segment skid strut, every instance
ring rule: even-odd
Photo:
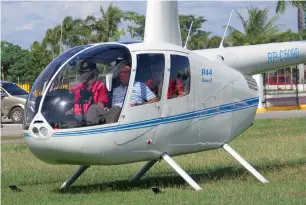
[[[90,167],[87,165],[81,165],[66,181],[61,185],[60,189],[64,189],[69,187],[84,171]]]
[[[185,172],[169,155],[165,154],[163,154],[162,157],[168,164],[170,166],[187,182],[188,182],[190,186],[192,186],[196,191],[200,191],[203,189]]]
[[[160,157],[168,163],[168,165],[172,167],[177,173],[197,191],[203,190],[202,189],[187,173],[167,154],[164,154]],[[151,160],[146,163],[141,169],[130,181],[133,182],[139,179],[158,161],[156,158],[155,160]]]
[[[227,144],[224,144],[223,147],[228,153],[232,156],[240,163],[250,172],[259,180],[263,183],[268,183],[268,180],[266,179],[255,169],[245,160],[234,150]]]
[[[129,181],[131,182],[135,182],[135,181],[140,179],[157,161],[157,159],[153,160],[151,160],[146,163],[137,174],[133,176],[133,178]]]

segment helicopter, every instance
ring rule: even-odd
[[[81,165],[61,186],[60,189],[68,188],[87,168],[93,165],[116,165],[148,161],[130,181],[140,180],[153,165],[160,160],[166,161],[185,181],[197,191],[203,190],[171,157],[222,148],[228,152],[259,180],[263,183],[269,182],[228,144],[253,124],[259,101],[257,82],[250,76],[260,73],[306,62],[306,41],[265,44],[224,48],[222,45],[214,49],[188,50],[182,43],[178,15],[177,1],[166,1],[148,0],[147,5],[144,41],[130,42],[108,42],[76,46],[62,53],[45,68],[34,83],[27,100],[23,125],[25,140],[30,150],[38,159],[51,164]]]

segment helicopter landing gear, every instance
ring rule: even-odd
[[[227,144],[225,143],[223,146],[224,149],[230,154],[240,163],[250,172],[260,181],[263,183],[268,183],[268,181],[256,170],[245,160],[234,150]]]
[[[151,160],[146,163],[137,174],[133,176],[133,178],[129,181],[131,182],[135,182],[135,181],[140,179],[158,160],[156,158],[155,160]]]
[[[185,181],[189,183],[189,185],[193,187],[196,191],[200,191],[203,189],[185,172],[169,155],[166,154],[163,154],[162,157],[168,164],[169,165],[182,177]]]
[[[60,188],[61,190],[69,187],[83,172],[91,166],[85,165],[81,165],[66,181],[62,184]]]
[[[203,189],[186,173],[171,157],[165,153],[160,157],[165,160],[168,164],[170,166],[187,182],[197,191],[199,191]],[[141,169],[130,181],[131,182],[133,182],[139,179],[158,161],[156,158],[155,160],[151,160],[146,163]]]

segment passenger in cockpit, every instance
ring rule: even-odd
[[[143,104],[154,103],[152,102],[157,102],[158,100],[156,96],[148,87],[145,83],[135,81],[133,86],[132,93],[130,101],[131,106],[135,106]],[[122,107],[124,100],[125,94],[127,90],[127,85],[129,81],[131,69],[131,66],[128,64],[124,65],[121,65],[120,70],[120,81],[121,85],[114,89],[112,105]]]
[[[107,108],[103,109],[98,109],[94,106],[91,106],[88,111],[87,117],[87,121],[91,122],[99,120],[99,118],[105,120],[105,123],[112,123],[117,122],[120,115],[123,104],[125,99],[129,81],[130,79],[131,68],[130,64],[123,62],[119,67],[120,71],[119,76],[120,85],[113,90],[112,101],[112,105],[110,109]],[[134,84],[130,101],[131,106],[135,106],[143,104],[153,103],[158,101],[158,100],[154,93],[147,87],[145,83],[135,81]]]
[[[167,94],[167,99],[170,99],[180,97],[185,95],[184,88],[184,86],[182,82],[179,78],[179,75],[177,78],[170,81]]]
[[[159,99],[161,99],[162,87],[163,87],[164,69],[164,63],[162,62],[158,62],[158,63],[152,66],[151,68],[152,78],[147,80],[146,83],[146,84],[157,97]]]
[[[95,123],[91,121],[97,121],[93,120],[96,116],[95,112],[101,111],[102,113],[105,108],[107,103],[109,102],[107,89],[104,82],[98,79],[99,72],[97,68],[95,63],[89,60],[84,60],[80,65],[78,72],[80,76],[80,82],[72,86],[71,90],[73,91],[74,95],[74,103],[73,112],[77,120],[84,123],[84,122],[89,121]]]

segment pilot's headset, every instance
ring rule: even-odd
[[[96,66],[96,63],[89,59],[86,59],[80,63],[80,68],[79,66],[78,72],[80,76],[80,80],[81,82],[87,84],[89,80],[94,79],[94,80],[98,79],[99,72]]]

